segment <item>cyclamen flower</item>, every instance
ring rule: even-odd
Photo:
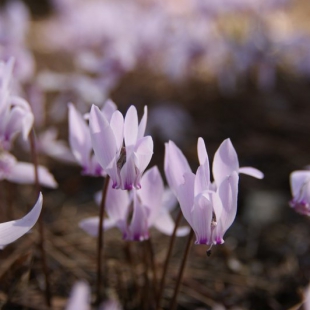
[[[126,191],[119,191],[109,188],[106,199],[106,210],[108,217],[104,222],[104,229],[107,230],[113,227],[118,227],[121,231],[125,240],[129,240],[142,241],[149,238],[149,228],[153,226],[163,233],[171,236],[175,225],[169,213],[175,205],[176,201],[172,193],[164,189],[163,182],[157,167],[153,167],[144,174],[141,179],[141,190],[133,190],[130,194]],[[97,236],[99,221],[98,216],[81,221],[80,227],[93,236]],[[177,230],[177,236],[185,236],[189,231],[188,227],[182,227]],[[132,209],[133,211],[131,220],[128,224],[128,217]],[[101,201],[101,195],[96,199]]]
[[[35,205],[31,211],[27,215],[21,219],[3,223],[0,224],[0,249],[2,249],[7,245],[15,241],[19,238],[25,234],[34,226],[38,219],[42,208],[43,198],[41,192]]]
[[[112,179],[112,187],[116,189],[123,189],[130,190],[134,188],[139,189],[141,188],[140,180],[143,172],[146,168],[150,161],[153,153],[153,139],[149,136],[144,136],[147,119],[147,107],[144,108],[144,114],[139,124],[138,123],[137,109],[132,105],[128,110],[124,119],[122,114],[118,110],[113,113],[110,119],[96,106],[92,105],[89,121],[92,144],[96,157],[102,167]]]
[[[26,184],[31,184],[35,183],[35,176],[34,165],[30,163],[22,162],[18,162],[15,157],[7,152],[3,151],[0,154],[0,180],[7,180],[15,183]],[[57,188],[57,183],[54,178],[52,174],[43,166],[39,165],[38,170],[39,183],[43,186],[51,188]]]
[[[11,58],[7,63],[0,62],[0,127],[0,147],[8,151],[11,147],[12,141],[18,133],[22,132],[23,139],[26,140],[31,129],[33,124],[34,118],[31,109],[29,105],[25,100],[21,98],[16,96],[12,96],[10,88],[12,72],[15,59]]]
[[[183,215],[193,229],[196,235],[196,244],[206,244],[211,245],[224,243],[223,236],[235,219],[237,208],[238,180],[239,180],[238,173],[241,172],[258,178],[262,178],[263,174],[255,168],[248,167],[240,168],[236,152],[229,138],[221,144],[214,157],[213,166],[213,171],[214,183],[210,182],[210,174],[209,161],[205,145],[203,139],[199,137],[197,146],[198,152],[198,156],[200,165],[197,170],[196,175],[192,172],[186,159],[180,150],[174,143],[170,141],[166,143],[165,164],[165,171],[168,183],[179,201]]]
[[[299,171],[295,171],[291,173],[290,178],[291,190],[293,198],[290,202],[290,206],[295,209],[295,211],[304,215],[306,215],[310,216],[310,171],[305,170],[301,170]]]
[[[72,103],[68,103],[69,113],[69,140],[71,149],[73,154],[77,161],[83,168],[82,173],[86,175],[99,176],[104,176],[105,174],[103,169],[99,163],[97,159],[92,153],[92,148],[90,132],[89,128],[85,120],[82,115],[78,112]],[[101,111],[106,118],[110,120],[113,113],[116,109],[116,106],[113,101],[109,100],[108,99]]]

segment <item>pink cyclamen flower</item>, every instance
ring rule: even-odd
[[[85,119],[83,117],[76,109],[72,103],[68,103],[69,113],[69,141],[72,152],[77,161],[83,168],[82,173],[86,175],[99,176],[103,176],[105,175],[104,171],[102,167],[99,163],[96,157],[92,154],[93,150],[92,148],[90,131]],[[101,112],[106,118],[106,119],[110,120],[113,113],[116,109],[115,104],[111,100],[107,100]]]
[[[291,173],[290,178],[291,190],[293,198],[290,202],[290,206],[296,210],[296,212],[301,213],[301,214],[310,216],[310,171],[308,170],[301,170],[299,171],[295,171]]]
[[[178,199],[180,204],[183,215],[193,229],[196,235],[196,244],[222,244],[224,235],[235,219],[237,208],[238,180],[239,180],[238,173],[241,172],[261,179],[263,175],[259,170],[249,167],[239,168],[238,156],[229,138],[224,140],[215,154],[213,164],[213,172],[214,182],[210,182],[210,172],[209,161],[205,145],[203,139],[199,137],[197,147],[200,166],[198,168],[196,174],[192,172],[186,159],[178,147],[172,141],[166,142],[165,165],[165,171],[168,183]]]
[[[0,249],[2,249],[7,245],[15,241],[19,238],[25,234],[34,226],[38,219],[42,208],[43,198],[41,192],[35,205],[31,211],[25,216],[21,219],[3,223],[0,224]]]
[[[141,190],[133,190],[130,194],[126,191],[116,191],[110,187],[107,194],[106,201],[106,210],[108,217],[104,222],[104,229],[106,230],[116,226],[121,230],[124,240],[129,240],[142,241],[149,238],[149,228],[153,226],[166,235],[171,235],[174,229],[175,224],[169,212],[170,212],[175,205],[176,201],[173,195],[168,191],[164,189],[163,182],[157,167],[154,167],[145,172],[141,179]],[[83,220],[79,226],[92,236],[97,236],[99,221],[99,217],[94,217]],[[180,227],[177,231],[177,236],[183,236],[187,235],[189,231],[188,227]],[[129,213],[133,211],[131,220],[128,224]],[[96,200],[101,200],[101,194]]]
[[[123,189],[130,190],[134,188],[138,189],[141,188],[140,180],[143,172],[146,168],[150,161],[153,153],[153,139],[149,136],[144,136],[147,119],[147,107],[144,108],[144,114],[139,124],[136,107],[132,106],[129,108],[124,119],[122,114],[118,110],[113,113],[110,119],[96,106],[93,105],[90,112],[89,121],[92,144],[95,155],[100,164],[112,180],[112,187],[118,189]]]
[[[11,80],[13,67],[14,63],[14,59],[10,58],[8,62],[0,62],[0,131],[0,147],[4,149],[9,150],[11,147],[12,140],[16,137],[17,134],[21,132],[24,140],[26,140],[31,129],[34,121],[34,117],[30,107],[28,103],[23,99],[19,97],[11,95]]]
[[[0,154],[0,180],[7,180],[15,183],[24,184],[31,184],[35,183],[35,176],[34,165],[30,163],[22,162],[18,162],[14,156],[7,152],[3,151]],[[39,165],[38,170],[39,183],[43,186],[51,188],[57,188],[57,183],[54,178],[52,174],[48,171],[46,167]]]

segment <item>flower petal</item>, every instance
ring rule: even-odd
[[[68,116],[69,128],[69,141],[71,149],[76,159],[84,168],[88,168],[91,153],[92,149],[89,127],[87,126],[85,121],[81,114],[78,112],[72,103],[68,103],[69,112]]]
[[[135,164],[141,175],[148,165],[152,157],[153,153],[153,140],[151,136],[146,136],[138,140],[138,141],[135,147],[135,153],[136,159]]]
[[[22,236],[30,230],[34,226],[38,219],[40,215],[42,208],[43,198],[41,192],[37,201],[33,208],[26,216],[19,220],[12,221],[0,224],[0,248],[2,248],[8,244],[13,242]]]
[[[137,241],[141,241],[145,240],[149,238],[148,225],[148,221],[149,211],[139,200],[137,196],[136,191],[133,192],[134,196],[133,200],[134,202],[134,206],[132,220],[129,228],[130,234],[129,239],[132,240]]]
[[[121,149],[123,145],[124,133],[124,119],[122,114],[117,110],[112,114],[110,122],[110,126],[113,132],[115,137],[117,151]]]
[[[241,173],[254,177],[258,179],[263,179],[264,177],[264,173],[259,170],[255,168],[251,167],[243,167],[239,168],[239,173]]]
[[[217,186],[234,171],[238,172],[239,168],[239,164],[237,154],[230,140],[231,139],[227,139],[222,142],[222,143],[216,152],[214,157],[213,166],[213,175],[215,182]]]
[[[117,107],[115,103],[110,99],[108,99],[104,104],[101,110],[103,114],[104,114],[108,121],[110,121],[113,113],[117,110]]]
[[[179,201],[180,205],[183,215],[189,224],[193,227],[192,224],[192,220],[191,211],[194,204],[194,187],[195,175],[192,173],[186,173],[184,176],[184,182],[183,184],[179,186],[177,193],[177,197]]]
[[[190,167],[185,157],[179,148],[171,141],[167,142],[169,143],[165,143],[165,153],[164,168],[167,181],[171,189],[177,197],[178,188],[184,181],[184,174],[191,173]]]
[[[33,184],[35,181],[35,174],[34,165],[30,163],[20,162],[16,162],[16,163],[12,168],[10,174],[8,175],[6,179],[12,182],[23,184]],[[48,171],[46,167],[38,165],[38,173],[39,183],[43,186],[50,188],[55,188],[58,186],[52,174]]]
[[[141,139],[144,136],[147,122],[147,115],[148,109],[147,111],[147,106],[144,106],[144,113],[142,118],[139,124],[138,129],[138,135],[137,139]]]
[[[310,171],[306,170],[297,170],[299,171],[295,171],[290,174],[290,180],[292,195],[295,198],[299,196],[301,191],[304,184],[310,180]]]
[[[137,193],[141,200],[142,204],[146,206],[150,209],[150,213],[148,221],[148,225],[151,226],[154,221],[157,217],[162,207],[162,199],[164,191],[164,184],[157,166],[152,167],[152,168],[145,172],[141,179],[141,189]]]
[[[211,232],[211,226],[213,210],[212,206],[212,202],[203,195],[198,195],[195,199],[194,204],[191,211],[192,223],[192,227],[196,235],[196,239],[195,244],[210,244],[212,239]]]
[[[159,215],[156,219],[154,223],[153,222],[154,227],[164,234],[168,235],[172,235],[173,231],[174,231],[175,223],[172,218],[170,214],[166,212],[164,212]],[[187,225],[182,227],[178,227],[176,232],[176,236],[181,237],[188,235],[190,229]]]
[[[80,281],[76,283],[75,283],[70,294],[70,297],[66,306],[65,310],[90,310],[90,292],[91,294],[89,285],[85,282],[84,281]]]
[[[98,232],[99,218],[98,216],[94,217],[91,217],[83,220],[79,222],[79,227],[89,234],[90,235],[94,237],[96,237],[98,236]],[[105,231],[110,229],[116,226],[116,223],[114,219],[109,218],[105,218],[104,220],[104,224],[103,226]]]
[[[124,128],[124,136],[125,146],[127,147],[136,144],[138,136],[138,117],[136,108],[134,106],[130,106],[130,107],[127,112],[125,117]]]
[[[227,230],[231,225],[236,217],[237,207],[238,182],[239,178],[237,172],[234,172],[228,177],[219,185],[218,192],[221,199],[223,208],[220,218],[221,219],[217,219],[217,226],[216,228],[217,234],[216,238],[219,240],[222,240],[224,235]]]

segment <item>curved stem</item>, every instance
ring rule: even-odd
[[[174,310],[176,306],[176,302],[180,286],[183,275],[185,268],[186,263],[190,248],[192,242],[193,234],[193,230],[191,230],[190,235],[189,235],[186,247],[181,265],[177,281],[175,288],[173,297],[169,308],[170,310]]]
[[[96,304],[100,304],[102,297],[101,295],[102,291],[102,263],[103,251],[104,231],[103,226],[104,222],[105,204],[106,196],[107,194],[110,177],[108,175],[105,180],[102,192],[102,197],[100,207],[98,231],[97,255],[97,295]]]
[[[177,228],[178,228],[182,215],[181,209],[180,209],[175,222],[175,225],[172,236],[170,237],[170,241],[168,250],[167,255],[166,257],[163,271],[160,284],[159,291],[157,298],[157,310],[159,310],[163,291],[165,283],[168,266],[175,240]]]

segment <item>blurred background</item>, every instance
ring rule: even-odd
[[[81,113],[88,112],[92,103],[101,106],[110,97],[123,113],[133,103],[141,116],[145,105],[149,107],[148,132],[155,140],[154,155],[150,166],[157,165],[163,173],[164,143],[172,139],[182,150],[193,168],[197,168],[196,142],[198,137],[203,137],[211,160],[217,148],[224,139],[230,138],[239,156],[240,166],[252,166],[264,171],[265,177],[262,181],[241,175],[237,219],[227,233],[224,245],[214,247],[211,257],[206,257],[204,246],[193,246],[179,297],[179,309],[298,309],[310,276],[310,223],[307,217],[295,213],[288,203],[291,198],[289,176],[292,171],[306,168],[310,163],[310,3],[306,0],[220,0],[216,1],[196,0],[94,0],[90,1],[69,0],[31,1],[0,1],[0,59],[5,61],[15,56],[14,87],[16,93],[28,100],[33,109],[41,163],[49,167],[59,184],[57,190],[44,190],[44,200],[48,261],[52,271],[51,275],[55,309],[64,307],[73,283],[81,277],[93,285],[95,280],[95,240],[79,229],[78,224],[81,219],[99,214],[92,197],[102,186],[103,179],[81,176],[81,168],[74,164],[68,153],[67,103],[72,101]],[[31,273],[25,281],[25,262],[29,257],[25,238],[0,253],[2,262],[11,262],[0,267],[0,302],[4,309],[21,309],[27,305],[32,309],[43,309],[42,303],[39,258],[34,254]],[[139,298],[144,281],[141,269],[140,244],[125,245],[118,231],[111,230],[107,234],[106,245],[107,285],[110,296],[120,301],[126,309],[142,309]],[[179,238],[174,251],[163,305],[168,307],[185,243],[185,238]],[[169,238],[152,231],[158,269],[162,268]],[[17,204],[30,194],[31,187],[10,184],[8,197]],[[13,151],[17,158],[30,160],[26,146],[17,141]],[[133,271],[139,282],[133,283]],[[133,256],[137,260],[128,264]],[[59,148],[53,148],[55,142]]]

